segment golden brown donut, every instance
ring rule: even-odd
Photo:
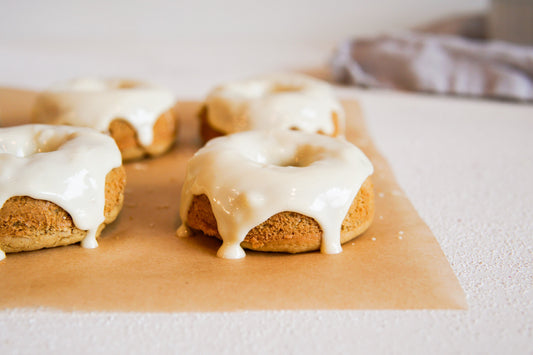
[[[111,135],[115,140],[122,154],[123,161],[137,160],[147,156],[156,157],[168,151],[174,145],[178,129],[178,120],[174,110],[175,100],[174,96],[171,92],[147,83],[130,80],[114,79],[80,78],[56,85],[38,95],[32,112],[33,116],[33,122],[51,124],[90,127]]]
[[[295,212],[285,211],[275,215],[249,231],[241,246],[248,249],[259,251],[297,253],[311,251],[320,249],[322,238],[322,231],[318,223],[312,218]],[[353,201],[349,210],[342,224],[341,235],[341,243],[347,242],[362,234],[370,225],[373,219],[375,209],[373,184],[371,178],[367,178]],[[209,201],[205,195],[195,195],[188,212],[187,224],[191,229],[201,232],[206,235],[222,239],[217,228],[217,223]]]
[[[78,229],[75,225],[71,217],[64,209],[49,201],[39,200],[26,196],[15,196],[7,200],[0,210],[0,249],[7,253],[42,249],[72,244],[80,241],[87,235],[87,231]],[[105,222],[100,225],[97,234],[97,238],[106,225],[114,221],[122,208],[126,178],[125,169],[121,166],[110,171],[106,176],[105,197],[105,206],[104,210]]]
[[[178,235],[186,235],[188,230],[199,231],[223,240],[216,256],[229,259],[237,259],[246,256],[243,247],[254,250],[295,253],[319,249],[324,254],[336,254],[342,251],[341,244],[354,238],[368,228],[374,215],[374,192],[370,177],[373,172],[372,164],[362,151],[347,141],[312,133],[297,132],[289,130],[251,130],[212,139],[188,161],[187,168],[181,195],[180,214],[183,224],[177,231]]]
[[[336,137],[343,134],[345,129],[344,112],[342,106],[335,96],[333,90],[327,83],[304,75],[292,73],[282,73],[264,77],[230,82],[221,85],[213,89],[207,97],[203,106],[198,114],[200,126],[200,134],[204,142],[218,136],[251,130],[270,130],[274,129],[295,130],[311,133],[316,133]]]
[[[201,138],[204,143],[214,138],[226,135],[226,133],[220,131],[210,125],[209,123],[207,106],[203,105],[198,112],[197,116],[199,120],[200,134]],[[331,111],[331,119],[333,123],[334,127],[334,131],[330,134],[325,134],[322,130],[318,130],[316,133],[333,137],[338,137],[341,132],[338,114],[336,111]],[[291,130],[299,131],[300,130],[296,127],[292,127]]]
[[[96,240],[103,228],[117,217],[123,203],[126,174],[122,163],[120,151],[112,138],[93,129],[81,127],[51,125],[31,124],[4,128],[0,128],[0,168],[2,172],[0,176],[0,259],[5,258],[5,253],[39,249],[69,244],[81,241],[84,248],[94,248],[98,246]]]

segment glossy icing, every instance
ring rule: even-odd
[[[126,120],[136,129],[140,143],[144,146],[149,146],[153,140],[153,126],[160,115],[171,108],[175,102],[174,96],[171,92],[149,84],[140,82],[114,79],[108,79],[80,78],[56,85],[45,91],[38,96],[34,110],[34,122],[62,125],[63,124],[95,128],[100,131],[107,132],[110,124],[114,119],[119,118]]]
[[[355,197],[366,178],[372,174],[373,168],[367,157],[356,147],[346,141],[316,134],[277,130],[273,131],[249,131],[217,138],[210,141],[190,159],[181,196],[180,215],[183,222],[187,225],[187,215],[193,196],[204,194],[209,198],[223,244],[216,255],[225,258],[241,258],[245,255],[240,245],[250,230],[277,213],[285,211],[294,211],[313,218],[318,222],[323,232],[321,252],[333,254],[341,252],[340,237],[341,225]],[[184,235],[183,228],[179,228],[178,233]]]
[[[339,134],[344,134],[345,118],[344,110],[336,98],[330,85],[319,80],[298,74],[278,74],[261,78],[233,82],[222,85],[216,88],[207,96],[206,103],[209,124],[217,130],[226,134],[257,129],[296,129],[310,133],[321,132],[332,136],[336,131],[335,125],[332,119],[332,111],[337,115]]]
[[[105,177],[112,169],[121,165],[122,161],[120,152],[113,139],[93,129],[67,126],[56,126],[35,124],[0,129],[0,207],[12,196],[27,196],[37,199],[50,201],[60,206],[69,213],[77,227],[88,232],[81,245],[86,248],[98,247],[95,236],[99,226],[104,222],[105,190]]]

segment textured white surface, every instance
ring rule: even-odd
[[[338,91],[343,97],[360,99],[374,141],[388,159],[401,185],[438,240],[467,295],[470,308],[466,311],[305,311],[157,314],[135,313],[65,313],[52,310],[0,310],[0,353],[214,353],[397,353],[532,354],[533,347],[533,105],[528,105],[342,88]],[[199,43],[191,39],[167,40],[138,43],[119,41],[31,40],[17,41],[0,38],[0,85],[42,89],[54,82],[81,75],[131,76],[169,86],[179,97],[200,99],[219,81],[274,71],[309,68],[323,63],[334,42],[290,41],[208,41]]]

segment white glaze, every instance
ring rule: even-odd
[[[63,124],[95,128],[100,131],[107,132],[110,124],[114,119],[119,118],[126,120],[136,129],[140,144],[147,147],[153,142],[153,126],[160,115],[171,108],[175,102],[174,95],[169,91],[141,82],[107,79],[82,78],[55,85],[38,96],[34,109],[34,118],[36,122],[62,125]]]
[[[88,232],[81,245],[86,248],[98,247],[95,236],[100,224],[104,222],[105,190],[105,177],[112,169],[121,165],[121,154],[113,139],[93,129],[67,126],[56,126],[35,124],[0,129],[0,207],[12,196],[27,196],[37,199],[50,201],[60,206],[69,213],[77,227]]]
[[[294,211],[315,219],[323,231],[321,251],[325,253],[339,253],[342,249],[340,243],[341,226],[354,198],[365,180],[374,170],[368,159],[359,149],[348,142],[316,134],[278,130],[274,131],[250,131],[217,138],[210,141],[188,161],[186,177],[182,191],[180,210],[181,219],[186,226],[188,212],[193,196],[204,194],[209,198],[223,244],[216,255],[225,258],[240,258],[245,256],[240,244],[250,230],[277,213],[285,211]]]
[[[183,224],[177,229],[176,234],[179,238],[184,238],[192,236],[188,228]]]
[[[226,134],[250,130],[279,129],[289,129],[296,128],[301,131],[312,133],[321,132],[332,136],[335,131],[335,125],[332,119],[332,112],[337,113],[339,133],[344,134],[345,118],[344,110],[336,98],[330,85],[319,80],[302,75],[294,74],[278,74],[261,78],[227,83],[216,88],[207,96],[206,105],[208,112],[208,122],[215,129]]]

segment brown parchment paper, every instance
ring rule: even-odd
[[[174,232],[180,224],[178,209],[186,160],[199,148],[194,117],[199,104],[191,102],[177,104],[181,119],[181,130],[176,148],[161,158],[127,164],[128,179],[124,207],[118,220],[104,230],[97,249],[84,249],[77,245],[23,253],[9,254],[0,264],[0,308],[31,307],[50,307],[63,310],[102,311],[208,311],[310,309],[463,309],[467,307],[465,295],[431,231],[421,219],[397,183],[387,163],[374,146],[366,130],[359,106],[351,100],[345,104],[348,120],[348,139],[363,149],[375,165],[373,180],[376,190],[377,208],[374,223],[365,234],[343,246],[343,253],[336,255],[324,255],[317,252],[295,255],[263,253],[247,251],[247,257],[241,260],[224,260],[215,256],[220,241],[202,236],[178,238]],[[28,92],[0,89],[0,121],[5,125],[26,122],[34,95]]]

